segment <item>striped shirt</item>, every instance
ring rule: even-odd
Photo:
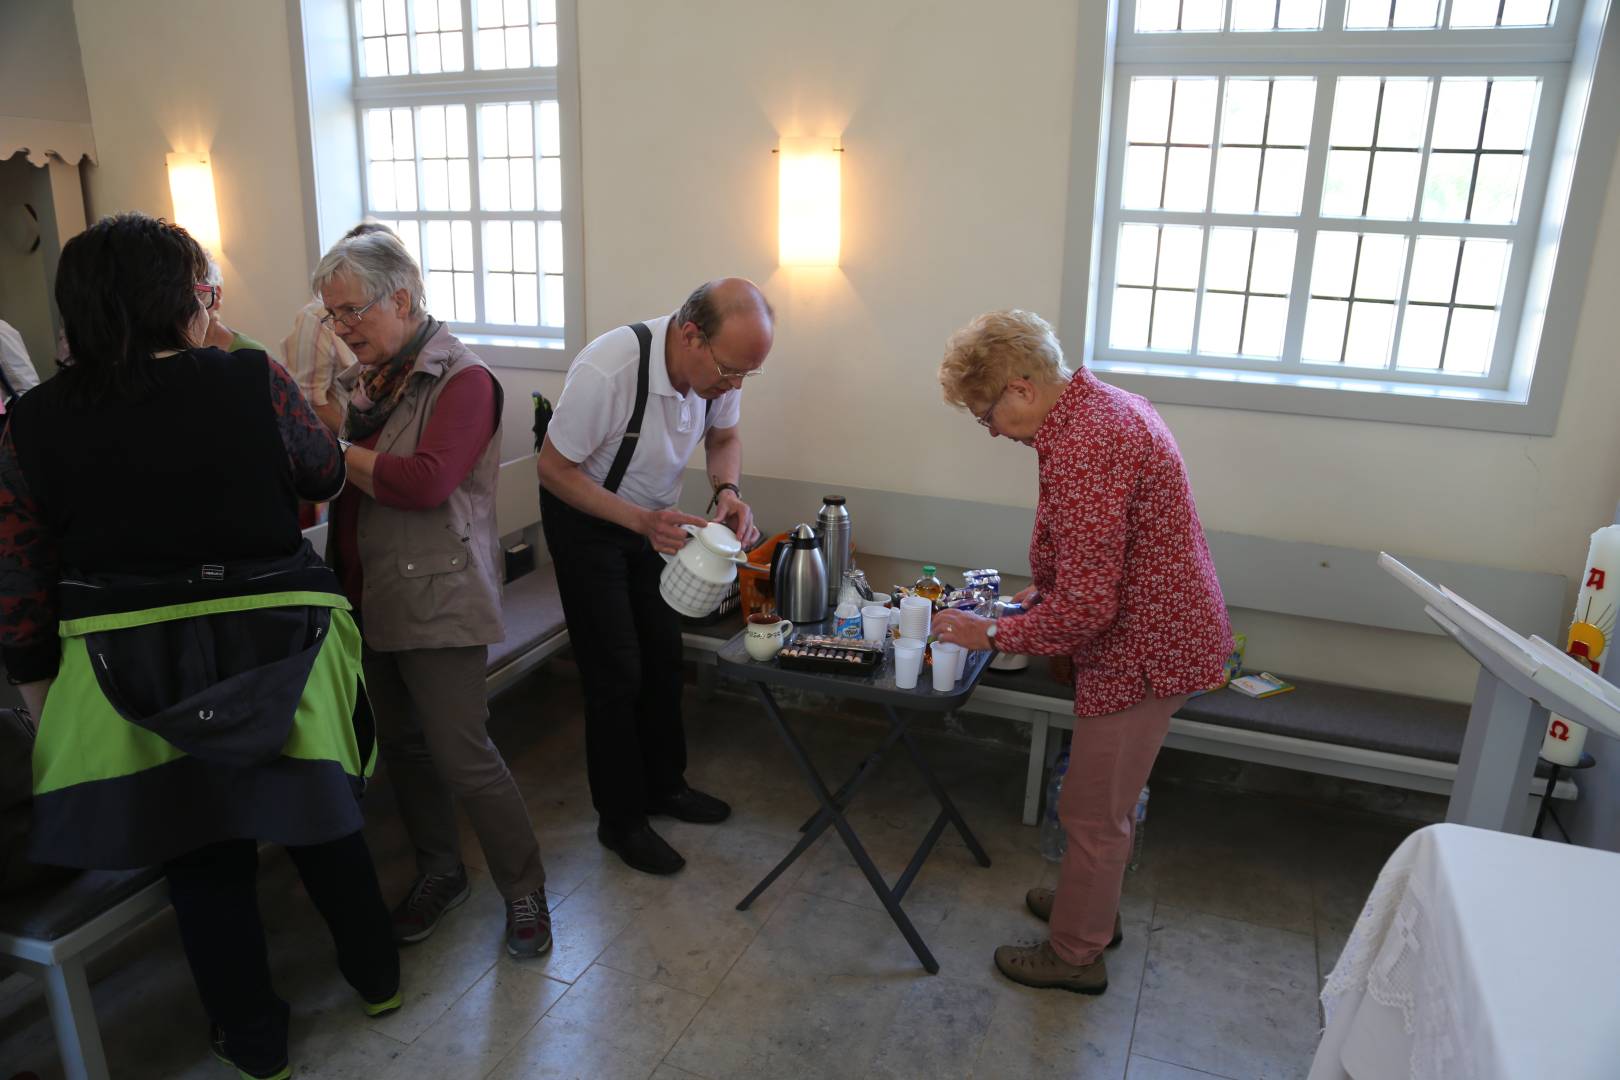
[[[286,367],[306,399],[314,406],[324,405],[330,401],[344,409],[347,405],[347,394],[335,382],[337,375],[356,362],[353,354],[332,331],[320,321],[326,310],[320,301],[310,301],[297,315],[291,332],[282,342],[282,356]]]

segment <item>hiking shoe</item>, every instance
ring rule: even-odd
[[[243,1067],[230,1057],[226,1049],[224,1031],[218,1024],[211,1024],[209,1034],[210,1045],[213,1055],[222,1063],[236,1070],[242,1080],[290,1080],[291,1072],[288,1064],[285,1060],[279,1065],[265,1071],[254,1071]]]
[[[1048,940],[1032,946],[1002,946],[995,949],[994,960],[997,968],[1005,976],[1016,983],[1038,989],[1052,988],[1092,995],[1104,993],[1108,985],[1106,964],[1101,956],[1085,967],[1072,965],[1058,957]]]
[[[454,874],[424,874],[416,880],[407,896],[394,910],[391,916],[395,942],[406,944],[419,942],[431,935],[438,923],[447,912],[464,903],[470,894],[470,886],[465,867],[459,867]]]
[[[543,888],[506,903],[506,949],[511,956],[522,959],[534,958],[549,952],[552,946],[551,919]]]
[[[1049,922],[1055,899],[1055,891],[1048,888],[1033,888],[1026,893],[1026,905],[1031,913],[1044,922]],[[1120,917],[1116,912],[1113,936],[1107,946],[1109,948],[1117,947],[1122,941],[1122,925]]]
[[[644,823],[634,828],[618,829],[604,822],[599,824],[597,833],[600,844],[618,854],[630,868],[657,875],[673,874],[685,866],[685,859],[648,825]]]
[[[711,824],[726,820],[731,815],[731,807],[725,802],[715,797],[688,787],[684,787],[678,791],[652,801],[647,810],[648,814],[669,816],[688,823]]]

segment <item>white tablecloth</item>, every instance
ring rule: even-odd
[[[1620,1078],[1620,855],[1457,825],[1437,825],[1411,835],[1389,859],[1322,994],[1328,1026],[1310,1072],[1310,1080],[1440,1080],[1601,1080]]]

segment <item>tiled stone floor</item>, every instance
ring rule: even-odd
[[[1037,830],[1020,825],[1022,757],[936,736],[922,745],[995,862],[979,869],[954,833],[947,833],[905,903],[942,966],[939,976],[924,973],[835,836],[825,838],[745,913],[733,906],[787,849],[812,805],[782,744],[754,703],[739,697],[687,701],[692,783],[732,800],[737,813],[723,826],[658,825],[690,861],[681,874],[662,880],[631,872],[597,845],[585,777],[579,689],[564,667],[538,675],[497,703],[494,728],[525,793],[547,863],[557,946],[543,961],[516,963],[500,949],[501,908],[470,832],[465,834],[475,894],[430,940],[403,953],[406,1005],[398,1014],[368,1023],[333,966],[328,942],[284,855],[267,853],[260,890],[280,992],[292,1003],[294,1075],[309,1078],[557,1078],[657,1080],[799,1078],[1087,1077],[1170,1080],[1304,1076],[1318,1035],[1317,987],[1335,959],[1379,867],[1407,830],[1286,801],[1158,784],[1150,805],[1143,867],[1127,876],[1123,946],[1107,955],[1112,987],[1099,999],[1027,990],[1000,979],[990,961],[996,944],[1040,939],[1042,927],[1021,906],[1026,888],[1056,879],[1039,855]],[[225,1078],[204,1045],[205,1022],[167,915],[98,962],[94,996],[116,1078]],[[851,814],[880,867],[892,882],[935,812],[921,779],[901,756],[868,786]],[[59,1077],[47,1014],[36,994],[0,996],[0,1080],[22,1069]],[[881,733],[859,720],[791,716],[827,776],[841,779]],[[406,888],[413,866],[384,781],[368,800],[373,848],[390,899]]]

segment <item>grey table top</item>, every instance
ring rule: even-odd
[[[915,689],[901,689],[895,685],[892,645],[886,647],[884,657],[874,674],[863,676],[784,670],[776,659],[764,662],[754,661],[744,648],[744,632],[738,632],[721,647],[716,656],[719,668],[734,676],[763,684],[818,692],[910,710],[943,712],[961,707],[969,697],[987,668],[992,655],[989,651],[971,652],[966,658],[963,675],[952,690],[941,692],[933,690],[930,669],[925,667]],[[799,628],[795,634],[827,634],[831,632],[830,622]]]

